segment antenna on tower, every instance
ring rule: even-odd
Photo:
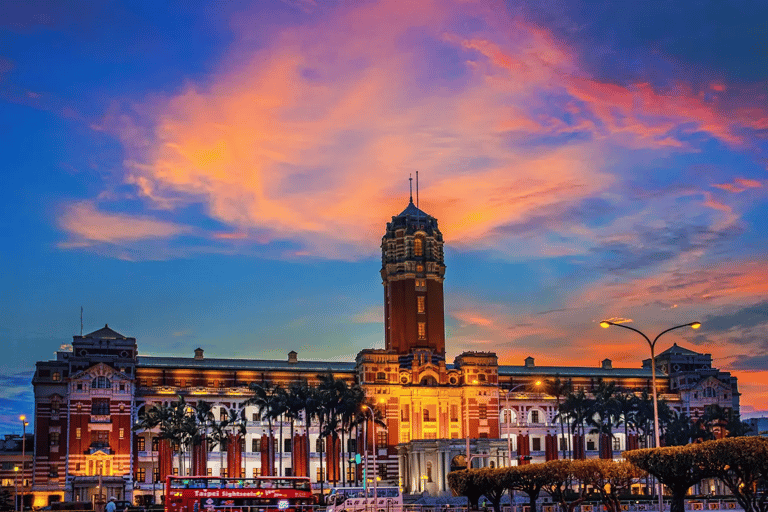
[[[80,318],[80,335],[82,338],[83,332],[83,308],[81,305]]]
[[[416,171],[416,197],[417,199],[416,204],[418,210],[419,204],[419,188],[418,171]]]
[[[409,173],[409,187],[410,199],[410,203],[413,203],[413,190],[412,183],[413,181],[412,174]]]

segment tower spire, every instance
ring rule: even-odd
[[[409,173],[409,189],[410,199],[409,201],[412,205],[413,201],[413,181],[412,174]]]

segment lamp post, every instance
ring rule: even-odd
[[[373,470],[373,496],[374,512],[377,512],[377,478],[378,472],[376,466],[376,453],[377,449],[376,444],[376,431],[375,416],[371,407],[364,404],[362,407],[363,411],[367,411],[371,413],[372,432]],[[367,415],[364,429],[365,441],[365,464],[366,470],[364,486],[366,495],[366,503],[367,501],[367,468],[368,464],[367,455]]]
[[[599,326],[606,328],[613,326],[621,327],[635,332],[641,335],[647,342],[650,348],[651,354],[652,384],[653,409],[654,413],[654,441],[657,448],[660,446],[660,439],[658,409],[658,402],[656,380],[655,345],[659,338],[666,333],[680,328],[689,327],[696,329],[701,327],[701,322],[692,322],[672,327],[665,330],[660,333],[651,341],[649,337],[639,330],[624,324],[607,321],[602,321]],[[663,512],[663,504],[662,485],[660,481],[658,483],[658,500],[659,512]]]
[[[21,415],[19,418],[22,423],[23,434],[22,435],[22,478],[22,497],[21,510],[25,509],[24,508],[23,500],[24,498],[25,480],[25,470],[26,466],[25,455],[25,447],[26,433],[25,429],[28,424],[25,415]]]
[[[511,454],[511,422],[505,422],[507,425],[507,441],[509,464],[507,465],[511,466],[512,459]],[[509,404],[509,395],[514,391],[520,388],[524,387],[528,385],[526,382],[522,384],[518,384],[507,391],[505,397],[505,401],[506,409],[511,411]],[[537,380],[534,384],[535,387],[541,386],[542,382]],[[510,416],[510,421],[511,419],[511,414]]]
[[[15,489],[14,496],[14,512],[18,512],[18,474],[19,468],[18,466],[14,466],[14,485]]]

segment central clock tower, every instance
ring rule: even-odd
[[[406,208],[388,223],[382,241],[382,266],[381,273],[384,289],[385,313],[385,337],[386,349],[401,355],[407,355],[424,348],[442,360],[445,356],[445,338],[443,284],[445,270],[442,235],[438,228],[437,220],[416,207],[411,199]]]

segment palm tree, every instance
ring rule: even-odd
[[[335,377],[330,370],[326,373],[319,376],[320,381],[318,390],[322,397],[322,407],[320,411],[320,435],[323,437],[330,437],[331,443],[325,443],[326,454],[330,454],[332,449],[335,449],[335,440],[338,439],[341,423],[340,414],[342,410],[342,406],[349,388],[347,383],[343,380]],[[322,453],[321,451],[320,468],[323,464]],[[323,483],[321,480],[321,494],[323,490]]]
[[[617,416],[617,406],[615,401],[616,387],[616,382],[606,382],[602,379],[598,379],[598,383],[593,392],[594,398],[590,413],[586,419],[588,424],[592,426],[590,433],[598,433],[601,447],[604,440],[610,444],[614,436],[613,435],[612,427]]]
[[[592,407],[592,400],[587,397],[583,387],[577,392],[569,393],[562,405],[560,414],[565,415],[570,421],[570,425],[571,435],[581,435],[580,448],[581,452],[585,453],[585,422]]]
[[[246,405],[255,405],[258,409],[259,416],[262,421],[266,419],[268,423],[269,432],[268,463],[267,474],[274,475],[274,454],[273,412],[277,407],[279,400],[280,386],[271,384],[267,382],[261,383],[251,383],[249,387],[254,395],[245,402]]]
[[[283,424],[284,416],[287,411],[288,403],[288,392],[285,388],[279,387],[276,389],[277,399],[275,404],[271,411],[271,415],[273,419],[278,421],[279,427],[279,440],[278,444],[279,450],[279,468],[278,472],[279,476],[283,476],[283,461],[284,451],[283,428]]]
[[[350,452],[346,449],[344,433],[348,433],[351,437],[352,428],[356,428],[355,416],[359,414],[360,406],[365,402],[365,392],[359,384],[356,383],[348,388],[342,402],[340,411],[341,417],[341,444],[343,452]],[[342,475],[345,482],[348,482],[346,470],[346,460],[342,456]]]
[[[151,457],[151,474],[153,494],[152,493],[153,504],[156,497],[155,464],[154,452],[152,440],[153,439],[151,431],[160,424],[161,418],[161,412],[157,406],[153,406],[148,410],[144,408],[144,414],[139,415],[138,421],[133,427],[133,431],[138,431],[149,432],[149,445]]]
[[[558,412],[556,418],[560,424],[561,434],[561,439],[565,439],[565,429],[563,416],[559,414],[561,402],[561,398],[565,397],[573,391],[572,380],[565,381],[560,379],[559,375],[556,375],[554,379],[545,381],[545,387],[546,393],[556,398],[556,405]],[[562,447],[563,459],[566,459],[566,446],[565,443]]]
[[[189,445],[189,440],[193,431],[192,425],[193,421],[189,406],[186,402],[183,396],[179,396],[179,400],[171,403],[169,407],[164,407],[160,409],[159,420],[160,431],[159,438],[168,440],[172,443],[174,455],[177,448],[179,453],[179,474],[184,475],[184,460],[185,448]]]
[[[304,388],[307,382],[297,381],[291,383],[285,395],[284,400],[285,411],[284,414],[289,421],[290,425],[290,432],[292,460],[295,461],[296,457],[293,456],[297,450],[294,445],[295,437],[295,422],[301,418],[301,414],[305,407],[305,401]],[[295,476],[296,470],[293,462],[292,465]],[[309,452],[307,452],[307,461],[308,457]]]
[[[319,418],[322,402],[322,397],[317,389],[309,385],[307,381],[300,381],[291,386],[291,395],[294,396],[296,401],[301,404],[300,410],[302,411],[304,420],[304,427],[306,438],[306,451],[307,455],[305,463],[306,464],[305,471],[307,476],[310,477],[310,459],[309,455],[312,451],[311,449],[310,432],[312,421]]]
[[[629,449],[628,442],[629,429],[634,426],[637,407],[637,399],[634,394],[623,392],[619,392],[614,397],[616,408],[616,421],[615,425],[617,428],[622,425],[624,426],[625,449]]]

